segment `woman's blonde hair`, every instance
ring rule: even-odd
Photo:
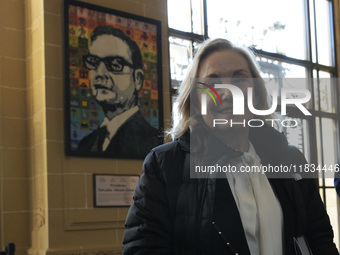
[[[264,82],[260,75],[260,69],[253,53],[248,50],[248,49],[234,45],[226,39],[209,39],[203,42],[199,47],[178,90],[174,103],[176,107],[174,110],[173,116],[177,113],[178,123],[169,130],[168,133],[173,140],[184,134],[189,127],[190,121],[190,94],[193,88],[192,78],[198,78],[198,73],[201,62],[213,53],[218,51],[229,50],[237,52],[244,57],[248,64],[253,78],[255,78],[255,94],[258,99],[257,109],[260,110],[268,109],[267,93]],[[264,119],[264,116],[259,116],[259,118]]]

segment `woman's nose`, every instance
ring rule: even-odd
[[[232,94],[230,90],[226,88],[220,88],[219,90],[218,88],[218,93],[223,103],[223,101],[229,101],[233,99],[233,98]]]

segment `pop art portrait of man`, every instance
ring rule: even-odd
[[[76,8],[77,17],[78,41],[75,40],[78,48],[70,50],[82,60],[74,69],[79,71],[79,79],[74,78],[76,86],[71,86],[71,150],[79,155],[100,156],[118,158],[143,158],[154,147],[161,143],[159,123],[151,118],[158,115],[158,97],[154,95],[158,92],[157,79],[157,73],[153,72],[152,58],[150,62],[148,57],[152,56],[152,50],[146,53],[141,51],[140,47],[151,47],[155,45],[151,41],[156,39],[149,33],[139,32],[137,28],[123,31],[123,25],[128,27],[133,25],[125,23],[123,19],[106,15],[100,16],[97,12],[89,11],[84,15]],[[107,24],[110,18],[115,20],[111,23],[124,23],[119,26]],[[140,37],[148,42],[134,41],[135,37]],[[86,16],[79,19],[79,15]],[[99,21],[105,18],[105,22]],[[83,8],[82,12],[87,12]],[[80,49],[82,45],[84,49]]]

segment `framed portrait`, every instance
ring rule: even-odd
[[[160,21],[78,1],[64,0],[64,8],[65,96],[65,149],[66,155],[74,156],[137,159],[143,159],[152,148],[162,143],[163,117],[161,54],[161,26]]]

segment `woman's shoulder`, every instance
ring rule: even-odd
[[[189,132],[187,132],[183,134],[183,135],[176,139],[170,142],[165,143],[156,147],[152,149],[150,153],[154,154],[158,156],[163,155],[161,154],[166,154],[168,155],[173,153],[178,150],[183,151],[189,151],[190,149],[190,136]]]
[[[188,155],[186,150],[181,139],[177,139],[173,141],[163,144],[152,149],[146,157],[144,161],[143,169],[143,173],[146,174],[156,175],[165,182],[176,182],[181,179],[180,176],[182,176],[183,164],[185,160]]]
[[[287,148],[288,155],[291,161],[294,161],[291,163],[296,163],[305,164],[307,163],[306,159],[304,155],[297,147],[292,145],[288,145]]]

